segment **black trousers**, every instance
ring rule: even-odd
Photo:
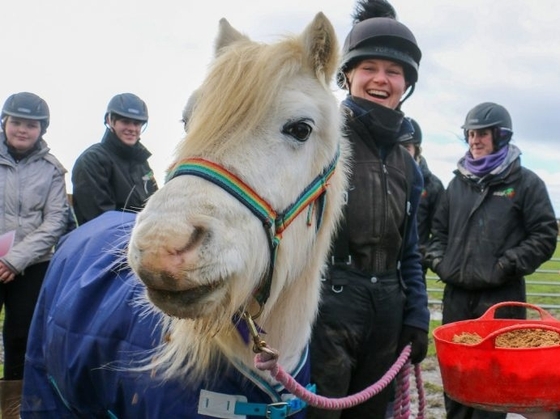
[[[442,325],[458,321],[475,319],[481,316],[491,307],[499,302],[510,301],[526,302],[525,281],[523,280],[508,283],[501,287],[482,290],[466,290],[447,284],[444,289],[442,319]],[[507,413],[491,412],[463,405],[444,394],[447,419],[506,419]],[[523,319],[527,316],[525,308],[512,306],[502,308],[496,311],[495,318],[508,318]]]
[[[16,276],[14,280],[6,284],[0,284],[0,310],[4,309],[3,341],[4,347],[4,380],[23,380],[25,354],[30,326],[38,296],[48,267],[48,261],[28,266],[23,273]]]
[[[331,280],[323,282],[322,297],[318,318],[314,326],[310,348],[311,366],[311,382],[317,384],[317,394],[332,398],[338,398],[354,394],[373,384],[389,370],[397,358],[397,347],[402,326],[405,297],[395,273],[389,277],[370,277],[355,272],[333,271]],[[308,408],[308,419],[367,419],[384,418],[391,391],[390,386],[369,400],[355,407],[341,411],[332,411]]]

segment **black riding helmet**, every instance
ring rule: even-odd
[[[122,93],[113,97],[108,104],[105,116],[105,122],[108,115],[114,114],[121,117],[140,121],[146,123],[148,120],[148,110],[145,102],[137,96],[131,93]]]
[[[420,146],[422,142],[422,132],[420,127],[418,123],[412,118],[408,118],[414,130],[411,137],[401,143],[406,144],[412,144]]]
[[[414,119],[409,117],[405,117],[405,120],[409,122],[411,127],[412,127],[412,131],[399,139],[399,143],[403,146],[413,145],[415,150],[414,157],[416,160],[421,153],[422,132],[418,123]]]
[[[342,51],[342,59],[340,69],[336,79],[340,88],[346,88],[346,77],[344,73],[350,70],[359,62],[368,58],[377,58],[386,59],[397,62],[403,66],[406,80],[413,89],[418,77],[419,64],[422,55],[415,38],[411,31],[403,24],[394,19],[385,17],[374,17],[355,24],[346,38]]]
[[[469,111],[466,117],[465,122],[461,128],[464,130],[465,141],[468,142],[468,130],[472,130],[488,128],[492,128],[492,136],[495,150],[498,150],[509,143],[513,134],[511,116],[505,107],[492,102],[485,102],[475,106]]]
[[[3,124],[7,116],[17,117],[27,119],[40,121],[41,127],[41,135],[45,133],[50,121],[50,112],[47,103],[41,98],[35,94],[28,92],[21,92],[10,95],[5,102],[2,109],[0,118]]]

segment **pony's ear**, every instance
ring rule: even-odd
[[[339,57],[338,48],[338,42],[334,28],[328,18],[320,11],[306,28],[301,35],[304,46],[306,50],[306,56],[310,67],[315,73],[318,79],[323,82],[328,86],[337,69]]]
[[[222,49],[236,42],[243,40],[249,40],[249,38],[245,35],[233,28],[228,21],[223,17],[219,22],[219,31],[217,37],[215,41],[215,57],[220,56]]]

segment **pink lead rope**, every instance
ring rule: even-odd
[[[314,394],[302,386],[278,365],[277,358],[266,352],[257,353],[255,357],[255,367],[262,371],[270,371],[272,377],[280,383],[291,393],[313,407],[330,410],[343,410],[357,405],[364,402],[377,394],[386,387],[398,374],[397,383],[398,383],[394,406],[394,419],[406,419],[410,417],[409,377],[411,368],[409,359],[411,348],[408,344],[403,350],[391,368],[375,383],[363,390],[353,395],[340,398],[328,398]],[[415,377],[418,394],[418,419],[423,419],[425,410],[425,396],[422,383],[420,365],[415,364]]]

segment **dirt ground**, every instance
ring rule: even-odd
[[[426,402],[426,406],[425,419],[445,419],[445,411],[443,393],[443,387],[437,359],[434,355],[434,357],[428,357],[421,363],[422,379]],[[411,419],[418,416],[416,384],[413,377],[410,385],[411,391]],[[507,415],[507,419],[525,419],[520,415],[511,413]]]
[[[426,406],[425,419],[445,419],[445,412],[443,394],[443,387],[438,363],[436,357],[428,357],[421,363],[422,379],[426,402]],[[415,382],[411,382],[410,386],[411,390],[411,408],[412,418],[416,418],[418,414],[417,400],[418,400]]]

